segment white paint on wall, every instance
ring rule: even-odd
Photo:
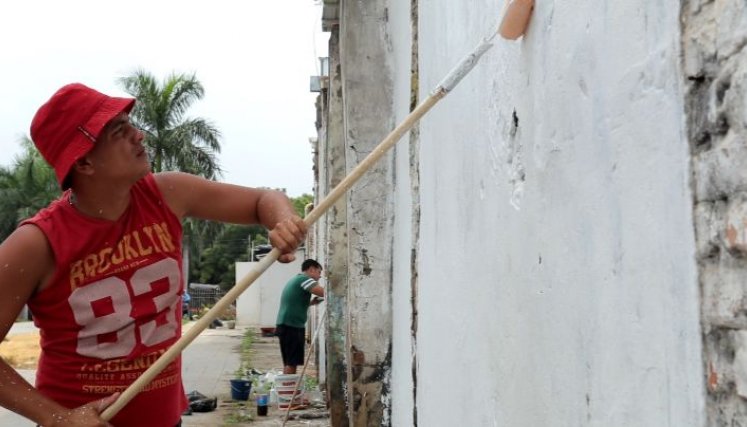
[[[414,424],[414,400],[412,371],[413,357],[411,287],[412,274],[411,265],[413,205],[409,139],[409,135],[405,135],[394,148],[394,210],[392,264],[392,332],[391,413],[390,426],[410,426]],[[398,36],[391,39],[393,69],[402,71],[394,73],[393,83],[394,103],[394,113],[398,124],[409,114],[411,77],[409,71],[411,67],[411,52],[412,37],[409,2],[390,2],[390,31]]]
[[[679,1],[538,1],[526,39],[500,42],[462,83],[423,120],[421,130],[421,228],[419,241],[418,426],[702,426],[705,419],[692,217],[679,64]],[[499,1],[481,0],[465,3],[444,0],[420,2],[420,83],[422,97],[498,22]],[[407,389],[406,361],[395,358],[393,390]],[[394,251],[402,257],[407,244],[406,220],[398,220]],[[405,278],[404,260],[400,260],[394,277]],[[405,401],[394,401],[395,416],[400,413]],[[404,339],[395,332],[395,346],[403,347]],[[406,322],[395,313],[395,329]],[[397,171],[405,168],[398,150]],[[406,203],[404,193],[398,193],[398,203]]]
[[[261,317],[262,311],[261,294],[262,282],[266,281],[261,275],[256,281],[237,298],[236,305],[236,324],[240,326],[252,326],[257,327],[269,325],[262,325]],[[237,262],[235,265],[235,275],[237,283],[245,276],[251,272],[257,262]]]
[[[293,262],[284,264],[276,262],[271,266],[245,291],[239,297],[236,304],[237,310],[237,325],[244,326],[267,327],[275,327],[282,292],[285,285],[290,279],[300,272],[304,254],[304,250],[298,250],[296,254],[296,258]],[[251,271],[258,262],[236,262],[236,278],[237,282]]]

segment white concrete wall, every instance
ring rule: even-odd
[[[414,242],[413,216],[417,208],[417,199],[412,187],[417,181],[417,176],[411,178],[411,174],[417,170],[412,163],[417,160],[412,158],[417,142],[413,140],[413,148],[409,144],[409,135],[405,135],[394,148],[395,156],[394,171],[394,234],[392,254],[392,353],[391,426],[414,426],[414,384],[412,371],[414,342],[412,336],[413,319],[412,300],[412,249]],[[392,38],[393,74],[394,111],[398,122],[409,114],[411,80],[410,73],[412,57],[412,34],[409,2],[400,2],[392,1],[390,8],[390,31],[398,37]]]
[[[275,324],[280,303],[280,297],[287,281],[295,275],[301,272],[301,265],[304,260],[304,250],[299,250],[296,254],[296,261],[284,264],[277,262],[270,267],[244,292],[237,298],[237,326],[275,327]],[[237,282],[251,271],[256,262],[236,262],[236,278]]]
[[[539,0],[527,38],[517,42],[500,41],[461,85],[423,120],[421,130],[421,216],[419,245],[419,326],[417,338],[417,404],[418,426],[703,426],[703,386],[691,198],[688,182],[688,150],[684,135],[679,46],[679,1]],[[500,0],[420,1],[420,85],[422,98],[497,23]],[[407,390],[408,360],[394,359],[392,390]],[[406,220],[397,222],[403,241],[395,242],[394,252],[403,257],[410,234]],[[403,347],[402,319],[395,313],[395,346]],[[394,277],[407,276],[402,260]]]

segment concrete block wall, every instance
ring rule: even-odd
[[[686,106],[687,130],[692,152],[694,203],[697,258],[702,299],[701,310],[704,346],[703,360],[707,385],[707,425],[715,427],[747,425],[747,143],[747,53],[747,2],[734,0],[687,0],[682,2],[681,20],[682,24],[683,65],[686,81]]]

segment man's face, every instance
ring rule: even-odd
[[[322,270],[323,269],[314,267],[310,267],[307,271],[307,275],[317,281],[319,281],[321,277]]]
[[[94,166],[96,175],[101,177],[134,182],[141,178],[151,169],[143,143],[144,136],[142,132],[133,126],[127,113],[121,113],[106,125],[99,135],[95,146],[87,156]]]

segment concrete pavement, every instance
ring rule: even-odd
[[[219,328],[205,330],[184,350],[182,357],[182,365],[184,387],[187,393],[194,390],[210,397],[219,396],[219,403],[230,395],[230,389],[229,380],[240,364],[238,351],[242,340],[244,329],[229,329]],[[192,415],[183,417],[183,427],[202,427],[223,425],[219,411],[214,411],[207,413],[196,413]],[[36,424],[0,407],[0,426],[7,427],[32,427]],[[35,330],[31,322],[20,322],[15,324],[8,335],[27,333]],[[34,370],[18,371],[29,381],[33,384],[35,374]],[[192,326],[188,324],[185,329]]]
[[[232,329],[218,328],[204,330],[184,351],[182,355],[182,368],[185,393],[195,390],[209,397],[218,397],[218,405],[230,397],[230,380],[240,365],[239,351],[245,329]],[[182,427],[213,427],[223,425],[222,415],[218,410],[206,413],[195,413],[182,417]]]

